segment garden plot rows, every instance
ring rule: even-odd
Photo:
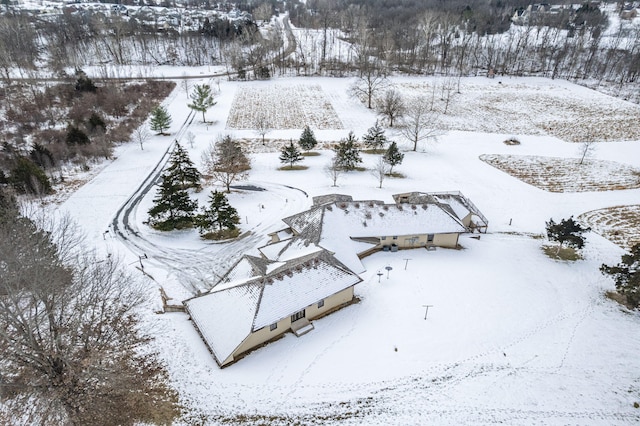
[[[592,228],[593,231],[599,234],[621,247],[626,248],[630,248],[635,244],[640,243],[640,205],[629,205],[625,206],[618,206],[586,212],[580,215],[578,219]]]
[[[618,162],[599,160],[585,160],[583,164],[579,164],[579,160],[553,157],[497,155],[481,155],[480,159],[506,173],[536,187],[551,192],[584,192],[631,189],[640,187],[640,170]]]
[[[321,87],[317,85],[304,85],[284,86],[276,84],[275,85],[253,86],[239,88],[234,98],[226,127],[232,129],[255,129],[257,120],[264,117],[271,129],[300,129],[307,125],[314,129],[342,129],[343,125],[324,93]]]
[[[450,91],[450,100],[446,114],[441,114],[439,126],[445,130],[479,131],[490,133],[543,135],[548,134],[570,142],[579,142],[589,139],[597,141],[616,141],[640,139],[640,127],[637,122],[640,112],[640,107],[593,91],[571,90],[565,86],[546,83],[542,84],[500,83],[483,84],[463,82],[458,93],[456,81],[449,81],[449,85],[454,88]],[[442,85],[447,83],[443,78],[442,82],[399,83],[396,87],[406,98],[422,94],[430,103],[432,98],[434,106],[439,111],[444,112],[446,92],[442,90]]]

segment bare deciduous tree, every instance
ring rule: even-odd
[[[403,99],[399,92],[393,89],[388,89],[383,96],[377,103],[377,110],[379,114],[385,116],[389,121],[389,127],[393,127],[394,121],[399,118],[404,114],[405,107]]]
[[[151,136],[151,134],[146,127],[147,126],[140,126],[133,131],[132,136],[133,140],[139,144],[142,150],[144,149],[143,147],[146,142],[148,141]]]
[[[413,144],[413,151],[417,151],[418,142],[432,140],[437,141],[438,137],[445,133],[438,129],[437,130],[438,113],[429,108],[427,99],[423,97],[419,97],[414,99],[408,106],[404,117],[404,121],[399,133]]]
[[[265,145],[265,137],[272,129],[272,125],[268,117],[265,113],[258,114],[253,123],[255,128],[256,133],[262,137],[262,144]]]
[[[581,143],[579,149],[580,160],[579,165],[583,165],[584,161],[594,155],[597,145],[596,141],[590,137]]]
[[[3,355],[0,365],[0,396],[5,404],[35,424],[84,425],[113,424],[133,425],[142,422],[170,422],[177,416],[176,395],[166,384],[166,373],[154,356],[142,349],[149,339],[140,332],[137,311],[145,296],[115,257],[101,258],[78,244],[79,236],[73,232],[73,225],[68,221],[50,222],[58,225],[48,230],[40,230],[30,220],[15,216],[0,224],[0,256],[3,266],[0,270],[0,350]]]
[[[363,99],[366,103],[368,108],[372,109],[372,102],[378,92],[387,87],[388,81],[385,75],[374,67],[365,69],[361,76],[351,85],[350,90],[353,96]]]
[[[219,138],[215,143],[211,142],[209,146],[202,154],[202,162],[203,170],[217,181],[222,183],[226,188],[227,192],[230,192],[230,186],[234,181],[239,180],[246,179],[248,175],[248,171],[251,167],[249,158],[244,153],[239,143],[235,141],[228,135]]]
[[[186,135],[186,139],[192,149],[194,147],[195,139],[195,135],[193,132],[189,131],[188,131]]]
[[[377,180],[379,184],[379,188],[382,188],[383,182],[390,172],[391,166],[385,161],[383,156],[380,156],[374,165],[370,170],[370,172]]]
[[[340,178],[345,171],[341,165],[339,159],[335,155],[330,162],[330,163],[326,165],[324,169],[326,174],[332,181],[332,186],[336,188],[338,179]]]

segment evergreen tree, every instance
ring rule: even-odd
[[[203,120],[206,124],[205,114],[208,109],[216,104],[214,100],[213,95],[211,91],[211,86],[205,84],[201,85],[194,85],[194,92],[192,96],[193,102],[187,106],[196,111],[202,112]]]
[[[236,225],[240,223],[240,219],[236,209],[230,205],[227,198],[224,193],[216,191],[212,191],[209,197],[209,203],[207,207],[203,208],[203,213],[197,216],[196,222],[201,234],[202,235],[215,229],[219,231],[225,230],[236,230]]]
[[[86,145],[90,143],[90,139],[83,131],[78,128],[74,126],[69,126],[66,137],[66,143],[69,145]]]
[[[628,304],[635,308],[640,307],[640,242],[632,247],[629,254],[623,255],[619,264],[615,266],[609,266],[604,264],[600,267],[600,271],[604,274],[612,276],[614,279],[617,292],[626,297]]]
[[[104,120],[95,112],[94,111],[88,120],[87,125],[91,132],[93,132],[99,129],[103,132],[105,132],[106,128],[106,124]]]
[[[317,141],[314,134],[307,124],[304,128],[298,143],[301,148],[306,151],[310,151],[317,145]]]
[[[32,151],[30,153],[30,159],[37,165],[41,168],[45,170],[48,168],[55,166],[55,160],[51,151],[44,146],[36,142],[33,147]]]
[[[16,165],[11,171],[11,177],[10,179],[14,187],[18,192],[27,194],[42,195],[51,193],[52,189],[49,178],[47,176],[44,171],[28,158],[24,157],[19,157],[16,161]]]
[[[357,165],[362,162],[359,149],[357,145],[358,141],[353,132],[351,131],[346,139],[342,139],[334,150],[336,153],[336,164],[340,167],[347,171],[354,170]]]
[[[281,154],[279,157],[281,163],[290,165],[290,169],[293,169],[293,165],[298,162],[300,162],[303,158],[298,148],[294,145],[292,141],[290,141],[290,144],[283,146],[281,150]]]
[[[158,132],[161,135],[165,135],[164,131],[169,128],[172,122],[172,119],[164,106],[158,106],[152,110],[151,114],[150,125],[151,130]]]
[[[150,218],[149,222],[154,228],[165,231],[176,229],[182,229],[192,227],[194,219],[194,213],[197,208],[197,203],[191,200],[187,191],[181,187],[180,183],[174,180],[171,175],[164,173],[162,176],[162,181],[158,189],[157,197],[153,200],[154,205],[148,212]]]
[[[392,173],[393,167],[401,164],[404,158],[404,154],[400,152],[397,146],[396,142],[392,142],[391,144],[383,156],[384,162],[390,166],[390,173]]]
[[[377,150],[382,149],[388,141],[385,135],[385,132],[377,119],[374,126],[368,129],[367,133],[363,137],[363,141],[365,145],[370,148]]]
[[[76,74],[79,76],[76,82],[75,89],[79,92],[88,92],[95,93],[97,90],[97,88],[91,79],[87,77],[85,73],[79,70]]]
[[[201,177],[200,173],[191,160],[186,150],[177,142],[169,160],[169,165],[166,170],[166,173],[170,175],[172,180],[178,184],[181,189],[185,189],[192,188],[198,190],[201,188],[200,181]]]
[[[584,246],[585,240],[582,234],[590,230],[589,228],[584,228],[571,217],[568,219],[562,219],[559,223],[555,223],[551,218],[549,222],[546,222],[546,226],[547,236],[550,241],[555,241],[559,243],[559,249],[566,243],[567,246],[580,249]]]

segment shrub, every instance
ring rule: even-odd
[[[69,126],[67,133],[66,140],[67,145],[86,145],[90,143],[90,141],[88,137],[83,131],[78,128],[74,126]]]
[[[512,136],[504,141],[503,143],[507,145],[519,145],[522,143],[516,137]]]

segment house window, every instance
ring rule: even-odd
[[[429,243],[433,243],[434,238],[434,234],[428,234],[427,237],[427,242]]]
[[[382,240],[386,240],[387,237],[386,236],[382,236],[381,239]]]
[[[276,330],[277,328],[277,323],[274,323],[270,325],[270,331]]]
[[[291,321],[292,323],[301,319],[305,317],[305,311],[303,308],[303,310],[296,313],[291,316]]]
[[[397,240],[398,238],[398,236],[393,236],[393,238],[392,236],[393,240]]]
[[[322,308],[324,305],[324,299],[322,300],[320,300],[317,305],[318,308]]]

